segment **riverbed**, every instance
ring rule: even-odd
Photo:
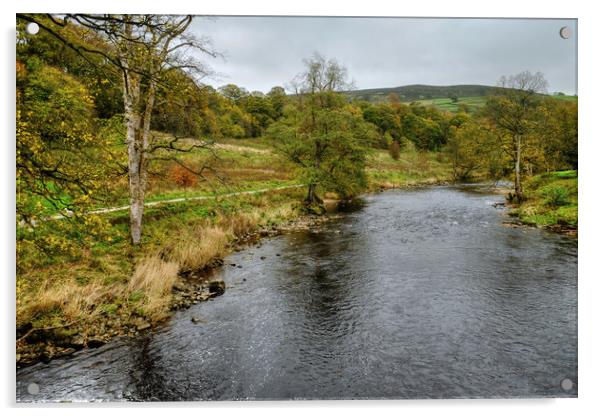
[[[509,226],[501,195],[487,192],[478,186],[439,186],[406,190],[394,190],[363,197],[362,203],[321,227],[271,237],[227,257],[214,276],[227,282],[225,295],[178,312],[162,327],[136,338],[116,340],[100,348],[80,351],[72,356],[27,367],[17,372],[17,401],[49,401],[339,399],[512,398],[577,397],[577,239],[534,228]]]

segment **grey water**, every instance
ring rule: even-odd
[[[164,326],[140,337],[117,340],[97,349],[83,350],[70,357],[28,367],[17,371],[17,401],[99,401],[323,399],[527,398],[577,397],[577,239],[538,229],[506,226],[507,213],[494,204],[504,201],[502,196],[481,191],[480,187],[446,187],[390,191],[365,197],[361,206],[316,229],[298,231],[262,240],[260,244],[231,254],[214,276],[224,279],[228,287],[224,295],[177,312]],[[40,388],[37,394],[27,392],[33,382]]]

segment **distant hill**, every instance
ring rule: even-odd
[[[352,98],[375,102],[386,101],[391,93],[398,96],[401,102],[408,102],[441,98],[449,98],[453,96],[460,97],[480,97],[490,95],[494,93],[496,87],[483,85],[461,85],[443,86],[423,85],[418,84],[387,88],[365,89],[360,90],[348,91],[347,94]]]
[[[382,102],[388,100],[391,93],[397,95],[402,102],[417,102],[426,106],[433,106],[441,110],[446,111],[457,112],[461,104],[470,112],[473,112],[484,106],[488,96],[494,94],[499,87],[488,86],[484,85],[462,85],[442,86],[422,85],[418,84],[389,88],[382,88],[347,91],[346,94],[352,99],[358,99],[373,102]],[[561,95],[556,94],[552,96],[557,99],[575,101],[577,100],[577,96]],[[457,100],[452,100],[453,96]]]

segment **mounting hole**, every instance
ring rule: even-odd
[[[28,394],[35,395],[39,394],[40,390],[39,385],[35,383],[30,383],[27,387]]]
[[[31,22],[26,25],[26,32],[31,35],[35,35],[39,32],[39,28],[40,29],[38,24],[34,22]]]
[[[571,37],[572,33],[571,29],[569,27],[565,26],[564,26],[560,29],[559,33],[561,38],[565,39],[569,39]]]
[[[561,388],[566,391],[569,391],[573,389],[573,383],[571,379],[566,378],[561,381]]]

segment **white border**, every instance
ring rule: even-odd
[[[14,408],[14,201],[15,196],[14,167],[14,53],[15,12],[87,12],[200,14],[269,15],[420,16],[461,17],[520,17],[579,18],[579,80],[580,186],[579,285],[579,399],[517,400],[375,401],[211,403],[170,404],[176,413],[190,409],[195,412],[224,412],[241,411],[252,414],[302,414],[318,412],[330,413],[337,408],[346,408],[345,412],[360,415],[373,408],[380,413],[395,413],[417,411],[433,414],[440,413],[470,415],[505,415],[516,412],[549,415],[587,414],[602,407],[597,399],[602,375],[599,356],[602,350],[599,318],[601,314],[602,278],[596,259],[600,257],[599,237],[601,233],[599,217],[601,208],[600,161],[602,154],[600,126],[601,97],[600,76],[602,69],[600,64],[601,16],[595,9],[595,2],[563,1],[530,2],[523,0],[506,0],[494,2],[465,0],[443,1],[427,0],[404,2],[377,0],[363,1],[339,0],[335,1],[307,0],[297,2],[249,0],[221,0],[194,2],[181,0],[157,1],[141,1],[105,0],[100,2],[32,0],[22,0],[17,4],[2,3],[3,62],[0,66],[3,91],[0,112],[4,134],[2,141],[2,201],[4,232],[2,243],[3,287],[2,375],[0,380],[3,405],[11,407],[10,413],[37,414],[41,412],[55,414],[90,412],[94,414],[123,413],[139,408],[150,414],[164,414],[166,405],[132,404],[120,409],[115,405],[103,405],[82,409],[74,405],[44,409],[37,407]]]

